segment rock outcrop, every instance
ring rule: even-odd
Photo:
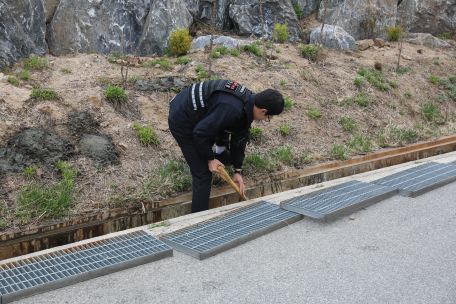
[[[262,6],[264,24],[264,35],[268,38],[272,38],[274,27],[274,18],[277,18],[275,22],[282,24],[288,23],[287,29],[290,35],[288,41],[294,42],[301,38],[302,33],[299,21],[293,8],[291,1],[283,0],[264,0]],[[249,36],[252,34],[260,38],[262,34],[262,26],[260,12],[259,0],[233,0],[229,8],[230,17],[239,36]]]
[[[329,0],[326,15],[325,24],[334,24],[337,18],[337,25],[341,27],[357,40],[362,39],[371,38],[373,37],[365,37],[364,32],[360,25],[360,21],[366,18],[368,9],[373,11],[378,10],[379,12],[379,17],[376,24],[381,28],[391,27],[396,25],[396,20],[397,2],[389,0],[355,0],[351,1],[339,0]],[[322,22],[325,6],[325,0],[321,0],[320,2],[318,14],[318,21]],[[386,34],[382,32],[382,36],[386,36]]]
[[[221,36],[213,39],[213,44],[221,44],[229,49],[234,48],[240,45],[244,45],[253,43],[254,41],[235,39],[231,37],[227,36]],[[193,44],[192,48],[197,49],[210,45],[210,41],[211,35],[206,35],[208,36],[201,36],[193,40]]]
[[[408,0],[404,15],[402,26],[408,31],[416,33],[430,33],[435,34],[454,31],[454,27],[456,23],[456,0]],[[404,7],[406,1],[402,1],[397,8],[397,25],[399,25]]]
[[[356,46],[355,39],[351,36],[342,28],[338,26],[329,25],[325,25],[323,29],[322,44],[326,47],[330,47],[332,48],[345,50],[348,49],[356,50]],[[312,29],[309,35],[308,40],[310,44],[318,43],[320,39],[322,26],[320,25],[319,27]]]
[[[45,39],[45,14],[43,4],[40,0],[0,0],[0,68],[11,65],[23,58],[28,58],[30,54],[43,55],[47,53],[47,45]]]
[[[52,18],[54,15],[60,2],[60,0],[42,0],[45,9],[46,15],[46,23],[50,23],[52,20]]]
[[[303,15],[300,17],[303,19],[309,16],[318,8],[319,4],[319,0],[296,0],[296,2],[299,6],[301,8]]]
[[[140,49],[140,54],[143,56],[148,56],[156,53],[160,55],[164,54],[164,50],[169,44],[169,36],[173,29],[188,27],[192,24],[193,19],[187,9],[183,0],[155,0],[150,10],[144,29],[142,36],[142,41]]]
[[[442,47],[447,48],[452,48],[451,44],[450,44],[427,33],[408,33],[407,36],[406,41],[413,44],[422,45],[431,48],[438,48]]]
[[[213,0],[185,0],[186,6],[192,16],[198,19],[207,24],[212,24],[213,8]],[[217,0],[217,4],[215,16],[215,27],[225,30],[229,30],[231,27],[231,22],[229,16],[229,6],[232,0]]]

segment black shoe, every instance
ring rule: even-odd
[[[214,153],[214,158],[218,160],[224,164],[226,166],[231,165],[231,156],[229,151],[228,150],[224,150],[221,154]]]

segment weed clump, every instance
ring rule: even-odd
[[[438,84],[439,82],[439,78],[436,76],[430,75],[429,77],[429,81],[434,84]]]
[[[20,84],[20,82],[17,78],[13,77],[8,77],[7,80],[7,82],[11,84],[16,86]]]
[[[420,111],[424,119],[430,122],[437,122],[441,120],[442,116],[440,111],[438,107],[431,101],[429,101],[429,102],[421,106],[421,107]]]
[[[286,122],[282,125],[280,125],[278,129],[282,135],[288,135],[291,129],[291,126]]]
[[[271,159],[266,155],[261,156],[261,155],[256,153],[252,153],[252,154],[247,155],[244,160],[244,164],[243,169],[248,170],[254,170],[258,172],[265,173],[272,172],[276,170],[276,166],[272,163]]]
[[[302,155],[299,160],[300,160],[301,163],[308,164],[312,163],[314,160],[314,156],[310,153],[306,151],[304,151]]]
[[[243,51],[249,52],[259,57],[263,57],[264,53],[263,53],[258,45],[259,44],[253,43],[252,44],[246,45],[240,47],[240,50]]]
[[[396,126],[392,126],[390,130],[391,135],[392,133],[393,139],[397,141],[399,145],[403,145],[403,142],[412,143],[416,142],[420,137],[420,136],[419,132],[411,128],[400,128]]]
[[[308,111],[309,110],[307,114],[308,114],[308,116],[314,119],[322,116],[321,110],[318,109],[314,107],[309,105],[308,107]]]
[[[342,124],[345,130],[350,132],[352,131],[356,131],[358,130],[358,126],[355,121],[351,118],[346,116],[342,116],[344,117],[341,117],[340,121]]]
[[[230,51],[231,55],[235,56],[239,56],[240,54],[238,50],[236,49],[230,49]]]
[[[25,81],[29,79],[31,75],[28,71],[24,71],[20,73],[19,74],[21,79]]]
[[[307,45],[306,46],[302,46],[300,47],[301,53],[304,58],[308,58],[309,60],[314,61],[317,59],[318,51],[319,48],[317,46]]]
[[[361,151],[366,153],[370,152],[370,151],[372,147],[372,141],[371,137],[367,136],[363,136],[363,134],[359,134],[354,136],[347,140],[347,146],[353,150],[354,151]]]
[[[69,74],[72,72],[70,69],[66,68],[61,68],[60,71],[64,73]]]
[[[286,21],[285,24],[281,25],[278,23],[274,25],[274,30],[275,34],[274,36],[278,38],[276,39],[280,42],[278,43],[284,44],[287,40],[289,36],[287,29],[287,27],[288,23]]]
[[[346,148],[343,144],[340,144],[334,143],[332,148],[330,149],[329,153],[332,158],[334,158],[344,160],[348,159],[350,156]]]
[[[296,1],[292,1],[293,8],[298,18],[299,19],[303,19],[304,16],[304,12],[301,8],[298,2]]]
[[[392,27],[387,27],[387,36],[389,41],[397,41],[399,40],[399,36],[404,34],[403,33],[405,32],[405,28],[400,28],[399,24],[398,26]]]
[[[252,126],[250,130],[250,137],[252,140],[256,140],[260,138],[264,133],[264,131],[262,129],[255,126]]]
[[[288,165],[292,165],[293,163],[294,158],[291,151],[291,146],[287,147],[279,147],[274,150],[272,154],[274,158],[283,163]]]
[[[410,67],[401,67],[396,69],[396,73],[401,74],[403,74],[412,70],[411,69]]]
[[[58,96],[54,89],[47,89],[40,88],[36,89],[33,89],[30,96],[32,98],[30,99],[43,100],[49,100],[53,99],[58,98]]]
[[[169,43],[171,48],[172,53],[173,53],[179,56],[179,55],[183,55],[185,54],[191,49],[192,45],[192,37],[190,36],[188,28],[176,28],[171,32],[170,37]]]
[[[220,47],[216,47],[216,52],[218,52],[222,55],[224,55],[228,54],[228,48],[226,46],[222,46]]]
[[[157,133],[153,130],[151,126],[149,125],[145,128],[140,126],[138,123],[134,122],[133,124],[137,132],[137,134],[141,143],[145,145],[149,145],[153,144],[157,145],[161,144],[157,136]]]
[[[30,179],[37,175],[36,170],[36,166],[27,166],[25,170],[24,170],[22,174],[25,178]]]
[[[46,68],[48,64],[48,61],[46,60],[42,60],[37,56],[32,56],[31,58],[24,60],[24,68],[27,69],[39,69]]]
[[[361,87],[363,84],[363,79],[364,81],[363,77],[355,77],[355,84],[357,87]]]
[[[106,97],[108,101],[114,102],[116,101],[118,102],[123,101],[127,101],[126,93],[125,92],[123,88],[118,86],[109,85],[107,89],[106,87],[105,93],[105,97]]]
[[[452,83],[456,84],[456,76],[455,75],[451,75],[450,74],[449,79]]]
[[[292,101],[287,97],[284,97],[284,110],[289,110],[293,105]]]

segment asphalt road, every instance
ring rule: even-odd
[[[21,300],[15,303],[97,303],[267,303],[456,303],[456,182],[416,198],[396,196],[354,213],[356,220],[350,220],[348,215],[327,223],[321,223],[308,218],[255,240],[203,261],[195,259],[175,251],[174,257],[102,277]]]

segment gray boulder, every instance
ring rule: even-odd
[[[193,17],[197,18],[203,22],[208,24],[212,24],[213,8],[213,0],[184,0],[187,8]],[[215,27],[225,30],[229,30],[231,28],[231,24],[229,16],[229,6],[232,0],[217,0],[217,6],[215,16]]]
[[[396,25],[397,2],[388,0],[355,0],[351,1],[339,0],[329,0],[327,8],[325,24],[335,24],[337,18],[337,25],[346,30],[356,40],[372,38],[374,37],[366,37],[363,30],[360,25],[360,21],[366,18],[368,7],[372,10],[378,10],[380,15],[377,22],[377,26],[382,29]],[[320,0],[319,8],[317,17],[318,21],[322,22],[325,8],[325,0]],[[386,37],[386,30],[379,35],[384,38]]]
[[[227,36],[221,36],[214,38],[213,43],[214,44],[221,44],[229,49],[234,48],[240,45],[244,45],[253,43],[254,41],[235,39],[231,37]],[[201,36],[193,40],[193,49],[197,49],[210,45],[210,41],[211,35],[206,35],[208,36]]]
[[[421,45],[431,48],[441,48],[439,47],[452,48],[451,44],[450,44],[427,33],[407,33],[407,36],[406,41],[410,43]]]
[[[266,38],[272,38],[274,27],[274,18],[277,18],[276,22],[282,24],[288,23],[287,29],[290,35],[288,41],[294,42],[301,38],[302,33],[300,24],[290,0],[264,0],[262,6],[264,25],[264,34]],[[230,17],[239,36],[249,36],[253,34],[260,38],[262,34],[262,26],[260,12],[259,0],[233,0],[229,10]]]
[[[96,0],[61,0],[56,12],[49,27],[48,36],[49,46],[52,54],[56,56],[69,53],[75,48],[81,51],[96,51],[104,54],[121,53],[121,44],[122,30],[124,34],[124,43],[123,48],[124,54],[131,54],[136,53],[132,47],[137,48],[141,39],[151,6],[153,0],[114,0],[110,1]]]
[[[323,29],[322,44],[326,47],[330,47],[332,48],[345,50],[348,49],[356,50],[356,46],[355,39],[351,36],[342,28],[338,26],[329,25],[325,25]],[[322,26],[320,25],[319,27],[312,29],[308,36],[308,40],[310,44],[318,43],[320,39]]]
[[[319,0],[296,0],[296,2],[299,6],[303,13],[301,17],[303,19],[309,16],[317,9],[319,4]]]
[[[404,16],[402,25],[407,31],[417,33],[428,33],[437,34],[445,32],[453,32],[456,21],[456,0],[447,0],[443,1],[439,0],[408,0]],[[403,10],[404,10],[405,1],[402,1],[397,8],[397,19],[396,24],[399,25],[401,20]]]
[[[176,28],[182,28],[189,27],[192,23],[193,19],[182,0],[155,0],[151,8],[142,35],[142,43],[140,49],[140,54],[143,56],[148,56],[156,53],[160,55],[164,54],[164,50],[169,44],[169,37],[171,32]]]
[[[52,20],[52,18],[54,15],[60,2],[60,0],[42,0],[45,9],[46,15],[46,23],[50,23]]]
[[[45,39],[45,14],[43,5],[41,0],[0,0],[0,67],[8,66],[15,63],[22,58],[28,58],[30,54],[43,55],[47,53],[47,45]]]

